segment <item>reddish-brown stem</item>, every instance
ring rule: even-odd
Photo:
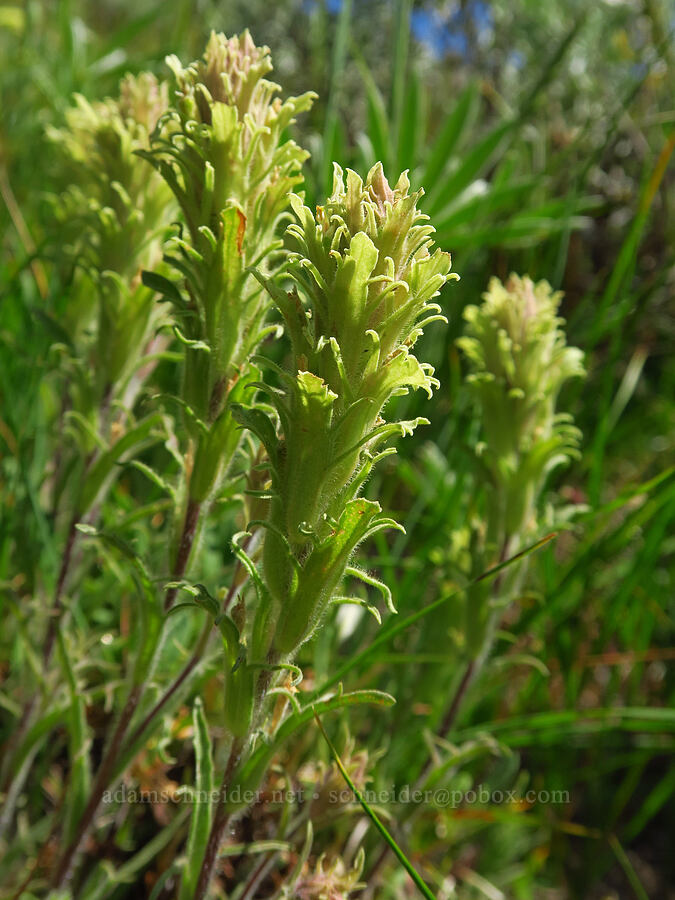
[[[253,896],[261,882],[271,867],[274,863],[277,854],[264,855],[262,860],[253,870],[245,886],[243,891],[240,895],[239,900],[248,900],[248,898]]]
[[[92,824],[114,771],[119,748],[142,695],[142,685],[134,685],[130,692],[95,778],[87,805],[80,820],[75,836],[62,855],[54,875],[53,888],[57,890],[64,888],[71,879],[76,858]]]
[[[446,739],[453,727],[470,683],[475,673],[478,663],[478,658],[473,658],[468,661],[460,682],[454,695],[451,703],[445,714],[438,731],[438,738]],[[387,857],[389,852],[389,846],[385,845],[369,873],[368,882],[372,885],[376,876]],[[432,756],[428,756],[426,760],[418,779],[417,785],[422,785],[433,764]],[[495,580],[492,589],[493,596],[499,596],[505,572],[501,572]],[[499,561],[503,562],[507,559],[510,542],[508,538],[503,541]],[[414,806],[410,811],[414,812]]]
[[[198,881],[193,900],[202,900],[206,895],[214,873],[219,851],[230,815],[227,811],[226,801],[231,779],[248,739],[234,737],[221,787],[216,814],[213,821]],[[256,723],[262,710],[266,695],[274,675],[273,669],[265,669],[260,672],[256,692],[256,708],[252,721],[252,728],[256,728]],[[271,666],[276,662],[271,653],[267,660]]]
[[[461,704],[471,681],[476,665],[475,660],[469,660],[451,704],[444,717],[438,732],[438,736],[442,739],[446,738],[450,732],[454,724],[460,709]]]
[[[142,735],[152,721],[162,710],[169,701],[180,688],[198,664],[202,656],[212,629],[212,623],[210,622],[205,625],[192,655],[173,683],[159,699],[130,736],[127,745],[132,746]],[[224,599],[222,606],[224,613],[228,609],[237,590],[237,577],[242,565],[238,562],[233,575],[232,582]]]
[[[177,677],[171,685],[150,710],[128,738],[127,744],[131,748],[143,734],[156,716],[163,710],[166,705],[183,684],[198,664],[202,656],[213,626],[210,620],[204,627],[193,653]]]
[[[71,562],[77,534],[76,526],[80,516],[76,514],[71,520],[54,596],[43,652],[43,662],[46,669],[51,659],[55,642],[59,619],[62,608],[62,598]]]
[[[197,532],[202,507],[202,503],[190,497],[188,501],[179,544],[171,574],[172,580],[177,581],[181,579],[185,573]],[[165,611],[172,607],[178,589],[174,587],[168,590],[165,599]]]
[[[241,756],[244,743],[241,738],[234,738],[223,778],[216,812],[209,836],[193,900],[201,900],[205,897],[214,874],[220,848],[230,815],[227,810],[227,794],[232,776]]]
[[[438,732],[438,737],[446,738],[454,724],[475,669],[475,660],[470,660],[467,665],[452,701],[444,717]],[[385,845],[382,849],[371,869],[368,876],[368,885],[374,885],[375,879],[388,856],[390,849],[389,845]],[[431,769],[433,761],[430,755],[426,760],[416,784],[421,785]],[[409,810],[414,812],[414,806]]]
[[[121,746],[126,736],[127,730],[140,701],[143,691],[143,685],[138,685],[133,689],[121,714],[104,758],[101,763],[93,786],[88,804],[84,812],[75,837],[65,852],[59,864],[54,883],[55,888],[63,887],[70,879],[77,854],[93,821],[105,791],[113,777]],[[190,658],[173,683],[142,720],[125,742],[127,747],[132,747],[141,737],[151,723],[185,682],[200,661],[211,631],[212,623],[208,622],[205,626]],[[228,781],[241,753],[239,748],[233,761],[226,771]],[[225,602],[225,607],[231,601],[236,589],[236,582],[234,578]],[[197,524],[191,532],[193,541]],[[238,745],[235,739],[233,750]],[[221,837],[225,826],[226,822],[221,829]],[[197,507],[197,520],[200,511]]]

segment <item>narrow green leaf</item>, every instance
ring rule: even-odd
[[[616,836],[612,834],[609,837],[609,843],[631,886],[636,896],[637,900],[649,900],[649,897],[641,883],[637,874],[628,856]]]
[[[378,160],[382,161],[385,173],[390,174],[391,161],[390,157],[391,143],[389,123],[386,110],[386,106],[378,87],[366,65],[362,63],[360,67],[366,90],[368,135],[373,151],[373,158],[367,162],[372,165]]]
[[[399,147],[401,131],[403,126],[403,116],[408,65],[408,54],[410,35],[410,15],[412,7],[412,0],[394,0],[394,43],[391,61],[392,67],[391,116],[393,126],[394,148]]]
[[[334,152],[337,141],[338,123],[338,111],[344,70],[346,66],[352,5],[352,0],[343,0],[338,17],[337,26],[333,47],[330,87],[328,94],[324,129],[323,152],[321,162],[321,177],[318,182],[322,185],[322,194],[330,194],[332,178],[332,161],[338,157]]]
[[[141,449],[160,440],[165,435],[161,429],[163,424],[162,415],[154,414],[134,425],[103,453],[95,461],[87,473],[81,492],[79,504],[79,512],[80,516],[84,515],[91,507],[106,483],[113,475],[118,461],[128,453],[137,453]]]
[[[423,129],[421,120],[423,96],[420,79],[413,70],[408,81],[398,136],[398,159],[395,168],[396,172],[392,173],[392,177],[395,177],[397,172],[413,168],[417,159],[418,145]]]
[[[637,812],[631,819],[627,826],[621,830],[624,841],[629,842],[640,834],[648,824],[671,798],[675,792],[675,768],[671,768],[649,793]]]
[[[168,824],[158,830],[156,835],[125,863],[115,870],[109,863],[103,865],[107,877],[91,890],[87,885],[81,896],[86,896],[88,900],[100,900],[112,896],[111,889],[116,885],[130,885],[137,882],[138,873],[147,867],[157,855],[165,848],[184,825],[189,814],[189,807],[180,810]]]
[[[147,287],[165,297],[179,307],[185,306],[185,302],[176,284],[165,277],[151,271],[143,270],[141,274],[142,283]]]
[[[481,140],[468,150],[455,170],[451,172],[444,178],[437,180],[433,186],[429,188],[429,199],[427,205],[427,211],[433,215],[438,213],[458,195],[463,191],[485,170],[500,146],[514,126],[514,121],[506,121],[496,126]]]
[[[70,656],[61,629],[57,628],[57,644],[59,652],[59,658],[67,686],[70,699],[70,708],[67,722],[70,765],[70,777],[69,786],[65,796],[66,805],[64,831],[65,838],[68,842],[72,840],[89,797],[91,778],[89,759],[89,744],[84,695],[80,692],[71,663]]]
[[[176,493],[172,486],[153,469],[146,464],[138,460],[132,460],[129,465],[143,474],[151,481],[161,489],[163,493],[169,496],[174,503],[176,502]]]
[[[324,699],[318,699],[309,706],[289,716],[283,723],[269,742],[259,744],[251,756],[241,764],[233,776],[232,785],[241,787],[246,791],[254,791],[258,786],[275,755],[286,741],[297,731],[311,721],[316,712],[322,713],[344,708],[351,705],[369,704],[381,706],[392,706],[396,701],[388,694],[375,690],[362,690],[344,694],[340,691],[336,694]],[[230,811],[234,812],[246,806],[245,800],[233,799],[228,804]]]
[[[197,696],[193,709],[193,740],[195,751],[195,785],[196,795],[193,799],[189,833],[186,852],[187,856],[182,876],[179,896],[180,900],[188,900],[193,896],[201,867],[211,825],[213,806],[211,801],[214,784],[214,772],[211,741],[201,699]]]

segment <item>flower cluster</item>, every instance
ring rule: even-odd
[[[200,503],[209,498],[227,470],[239,439],[228,411],[228,404],[251,378],[250,354],[267,332],[262,325],[270,304],[248,268],[254,265],[271,273],[281,256],[282,243],[276,234],[280,216],[287,209],[289,194],[302,181],[301,166],[309,154],[282,135],[297,114],[310,108],[314,94],[283,100],[276,96],[281,88],[264,77],[271,69],[269,49],[256,47],[247,31],[237,38],[212,33],[203,58],[184,68],[174,56],[167,59],[176,81],[175,106],[162,119],[144,156],[152,163],[170,187],[178,203],[186,226],[172,242],[165,259],[182,278],[179,286],[155,274],[146,274],[146,281],[161,290],[174,306],[175,332],[186,348],[181,402],[188,413],[184,424],[194,443],[194,463],[189,489],[190,500]]]
[[[279,215],[288,208],[288,194],[302,181],[301,167],[309,154],[293,141],[283,139],[283,134],[298,114],[309,110],[316,95],[312,92],[282,100],[277,96],[282,88],[265,77],[272,69],[269,48],[256,46],[246,30],[241,36],[229,38],[212,32],[203,59],[184,68],[174,55],[166,60],[176,79],[176,108],[164,122],[160,136],[153,144],[158,151],[164,146],[166,160],[172,163],[170,180],[179,199],[192,238],[204,224],[217,233],[222,210],[235,206],[245,218],[243,244],[249,245],[254,256],[262,258],[268,251],[267,245],[273,238]]]
[[[469,306],[465,311],[468,333],[457,341],[472,366],[468,381],[479,403],[484,441],[479,447],[480,457],[492,486],[488,526],[495,543],[501,547],[504,541],[532,530],[532,520],[536,504],[547,474],[574,454],[580,436],[569,415],[556,412],[559,390],[567,379],[584,374],[581,350],[567,346],[562,320],[556,315],[562,294],[553,291],[545,280],[534,284],[530,278],[511,275],[505,285],[493,278],[480,306]]]
[[[364,862],[364,854],[360,853],[350,870],[339,856],[331,861],[323,855],[318,859],[313,870],[306,863],[300,876],[293,887],[282,891],[282,897],[287,898],[294,897],[298,900],[346,900],[354,893],[363,889],[365,885],[359,882]]]
[[[171,195],[160,177],[138,159],[135,152],[149,147],[149,135],[167,105],[167,88],[148,72],[135,76],[128,75],[121,81],[119,97],[92,104],[77,95],[75,106],[67,111],[65,127],[48,132],[55,147],[59,178],[66,188],[52,200],[58,232],[55,236],[71,263],[77,268],[77,288],[66,313],[70,334],[81,339],[94,324],[96,371],[101,382],[94,394],[94,403],[133,372],[161,316],[152,291],[141,283],[141,270],[156,265],[161,258],[163,232],[175,211]],[[91,304],[92,286],[99,305]]]
[[[292,370],[275,369],[279,385],[262,384],[276,411],[281,431],[263,410],[234,409],[237,419],[257,434],[267,450],[271,480],[269,515],[263,524],[266,529],[260,580],[265,592],[256,619],[252,652],[256,658],[287,658],[312,634],[347,572],[380,588],[391,603],[387,588],[348,565],[355,547],[374,532],[397,524],[381,516],[380,505],[357,496],[374,463],[393,449],[381,449],[383,441],[395,434],[407,434],[422,420],[387,423],[382,414],[389,398],[419,387],[430,393],[436,384],[432,368],[416,359],[411,348],[427,323],[443,316],[433,300],[449,276],[450,256],[431,246],[433,229],[417,207],[421,192],[411,193],[405,173],[392,190],[378,163],[364,181],[352,171],[345,176],[336,166],[332,197],[314,215],[297,196],[291,200],[296,219],[287,232],[298,248],[288,268],[293,290],[285,292],[274,282],[259,275],[281,312],[292,346]]]

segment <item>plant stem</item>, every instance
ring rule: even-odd
[[[81,518],[77,514],[72,518],[69,528],[54,596],[43,653],[43,662],[46,669],[51,659],[55,642],[59,619],[62,608],[62,598],[71,563],[77,535],[76,525]]]
[[[128,745],[133,746],[150,724],[184,683],[199,662],[207,645],[214,624],[209,620],[204,626],[192,655],[173,683],[156,703],[128,738]],[[230,586],[223,602],[223,611],[226,612],[230,605],[238,587],[237,577],[242,568],[240,563],[237,563]],[[250,542],[250,537],[244,545],[245,549]]]
[[[134,744],[141,738],[151,723],[161,712],[199,663],[207,644],[214,624],[209,620],[202,630],[192,655],[174,681],[125,741],[126,732],[142,697],[144,685],[137,685],[132,689],[106,753],[102,761],[86,807],[79,825],[76,836],[60,861],[54,884],[55,889],[61,887],[70,879],[76,855],[93,821],[104,793],[114,776],[116,764],[120,758],[123,740],[127,748],[133,748]],[[225,608],[236,592],[236,576],[229,590],[225,602]]]
[[[252,897],[275,861],[278,855],[276,852],[263,857],[262,861],[254,868],[244,888],[243,892],[239,895],[239,900],[247,900],[247,898]]]
[[[196,646],[190,658],[174,681],[130,735],[127,742],[128,746],[133,746],[139,739],[154,719],[162,710],[187,679],[199,662],[207,645],[213,627],[213,623],[210,619],[205,625],[201,633]]]
[[[444,717],[438,732],[438,737],[446,738],[453,726],[458,714],[464,697],[476,668],[476,661],[472,658],[467,664],[451,703]],[[368,884],[372,885],[380,869],[386,860],[390,850],[389,844],[385,844],[370,871],[368,877]],[[423,783],[433,764],[432,755],[428,755],[416,783],[417,789]],[[408,814],[404,812],[401,817],[404,822],[417,808],[413,806]]]
[[[472,679],[480,667],[491,644],[494,627],[494,621],[488,621],[485,630],[482,653],[468,660],[461,679],[436,735],[441,739],[445,739],[451,731],[455,723],[465,696]],[[387,857],[390,848],[386,844],[375,862],[369,874],[368,883],[372,884],[374,879]],[[421,788],[433,765],[433,760],[430,754],[426,759],[424,765],[416,782],[416,787]],[[502,591],[504,572],[501,572],[494,581],[491,592],[493,597],[498,597]],[[499,563],[506,561],[511,543],[510,539],[503,539]],[[415,812],[416,807],[409,807],[410,812],[402,815],[403,822]],[[495,613],[491,618],[495,620]]]
[[[438,732],[438,736],[443,739],[447,737],[453,726],[459,712],[460,707],[476,667],[476,662],[472,659],[468,663],[452,702],[445,715]]]
[[[71,518],[59,569],[42,652],[42,667],[44,674],[48,672],[55,645],[57,632],[63,608],[62,599],[73,559],[73,554],[78,534],[76,525],[85,518],[85,513],[76,509]],[[26,704],[19,722],[6,747],[3,756],[3,773],[8,769],[7,778],[1,782],[3,790],[7,791],[11,785],[14,777],[10,762],[16,749],[20,745],[30,726],[37,701],[37,694],[35,691]],[[85,467],[85,475],[97,458],[95,452],[88,456]],[[98,513],[96,505],[87,516],[90,522],[96,520]]]
[[[230,817],[227,811],[226,800],[231,778],[241,756],[244,745],[244,741],[236,736],[233,740],[220,789],[218,805],[209,836],[193,900],[202,900],[206,895],[213,876],[218,857],[218,854],[225,830]]]
[[[142,695],[143,685],[137,684],[132,687],[100,766],[90,794],[89,800],[81,818],[75,836],[61,857],[54,876],[52,887],[56,890],[64,888],[70,880],[77,855],[99,808],[104,793],[112,777],[120,746]]]
[[[202,507],[202,503],[189,497],[187,505],[182,531],[174,564],[172,568],[171,577],[173,581],[180,580],[185,573],[198,528]],[[170,588],[167,592],[164,606],[166,611],[172,606],[176,596],[177,588]]]
[[[235,769],[241,758],[244,748],[248,745],[251,735],[256,728],[263,708],[266,696],[274,675],[273,670],[262,670],[259,677],[256,692],[257,699],[249,733],[245,739],[234,737],[219,794],[218,807],[212,825],[193,900],[203,900],[213,877],[219,850],[228,821],[230,817],[226,809],[227,792],[230,786],[230,782]],[[270,665],[274,665],[275,660],[271,655],[267,657]]]
[[[467,664],[451,703],[444,716],[438,731],[437,736],[441,739],[445,739],[450,732],[455,722],[465,695],[470,683],[476,669],[476,659],[470,659]],[[422,781],[428,773],[432,765],[432,759],[429,755],[419,776],[419,781]]]

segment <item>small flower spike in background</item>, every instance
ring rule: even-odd
[[[167,59],[175,78],[175,92],[166,109],[166,89],[152,79],[126,80],[120,107],[105,103],[98,111],[81,100],[76,124],[100,115],[114,137],[126,140],[101,140],[101,159],[82,151],[96,161],[101,195],[122,198],[123,225],[104,207],[93,225],[111,223],[133,246],[119,247],[104,235],[92,243],[102,258],[114,253],[134,268],[134,286],[142,293],[156,329],[170,328],[183,352],[183,376],[179,395],[171,397],[183,415],[183,429],[173,429],[168,417],[156,412],[148,421],[160,420],[170,432],[165,445],[183,466],[177,489],[141,459],[130,462],[167,493],[174,504],[169,560],[171,581],[167,586],[165,608],[171,608],[178,588],[197,589],[181,582],[210,502],[220,489],[243,437],[230,412],[233,399],[243,399],[246,386],[258,376],[250,355],[267,334],[279,332],[277,326],[264,327],[270,301],[249,268],[254,265],[267,274],[275,273],[285,255],[277,230],[292,191],[302,180],[301,167],[309,154],[283,135],[298,113],[309,109],[314,93],[282,101],[275,96],[281,89],[264,77],[271,69],[269,49],[256,47],[247,31],[237,38],[212,33],[203,58],[184,69],[176,57]],[[166,665],[164,628],[149,575],[132,550],[106,534],[100,538],[134,561],[142,585],[144,617],[127,698],[102,761],[87,806],[77,815],[56,869],[54,887],[61,887],[70,881],[75,860],[107,786],[125,752],[132,755],[134,743],[201,661],[211,633],[211,621],[206,622],[189,662],[165,695],[150,708],[142,700],[155,671]],[[163,259],[156,243],[140,257],[138,251],[154,234],[142,215],[142,199],[151,188],[160,191],[166,209],[179,213],[178,234],[166,244]],[[243,730],[234,723],[247,720],[231,696],[226,718],[235,737]],[[114,177],[119,156],[136,190],[124,192]],[[126,136],[125,109],[137,110],[144,124]],[[227,657],[234,625],[226,618],[220,622]],[[144,714],[127,744],[123,745],[139,707]],[[118,309],[117,313],[127,339],[134,333]],[[85,222],[80,231],[85,244],[93,239]],[[72,205],[88,206],[74,188]],[[158,294],[170,303],[170,314],[156,302]],[[100,353],[115,347],[113,324],[109,343]],[[138,202],[140,209],[132,213],[130,197]],[[228,678],[237,657],[227,661]],[[89,525],[78,524],[89,534],[97,534]],[[146,227],[138,236],[130,226]],[[179,282],[169,280],[168,274],[180,275]]]
[[[538,548],[556,535],[550,533],[559,523],[555,510],[542,510],[542,496],[550,471],[576,457],[581,434],[568,415],[558,411],[559,392],[567,380],[584,375],[581,350],[567,345],[562,319],[557,316],[562,293],[553,291],[548,283],[512,274],[505,283],[493,277],[481,304],[465,307],[466,333],[457,342],[470,366],[467,381],[480,438],[475,448],[472,487],[461,532],[453,534],[450,543],[457,542],[448,562],[454,583],[464,585],[451,602],[440,608],[429,627],[452,665],[448,704],[434,729],[437,746],[421,767],[418,784],[432,783],[434,758],[442,769],[444,753],[453,754],[445,740],[454,726],[470,686],[477,680],[493,648],[495,633],[507,612],[518,600],[526,579],[530,550]],[[483,574],[520,554],[525,554],[520,561],[500,569],[496,577],[485,579]],[[409,676],[412,687],[423,697],[423,682],[416,667]],[[415,805],[401,808],[401,820],[408,821],[419,811]],[[410,718],[402,711],[403,729],[412,727]],[[426,690],[438,690],[438,683],[433,677]],[[434,638],[424,633],[420,648]]]
[[[59,454],[54,479],[55,515],[68,531],[57,595],[66,587],[76,523],[97,518],[90,513],[102,503],[120,471],[119,464],[131,459],[147,446],[166,437],[162,416],[154,412],[138,419],[134,407],[142,389],[166,349],[166,342],[156,331],[167,318],[156,302],[156,292],[142,283],[141,271],[161,261],[163,239],[176,210],[170,191],[148,165],[140,162],[136,153],[149,147],[149,136],[167,106],[167,88],[148,72],[122,79],[118,97],[91,104],[81,95],[67,112],[65,127],[49,130],[59,179],[65,186],[61,194],[50,197],[54,218],[49,239],[70,271],[72,290],[64,315],[66,342],[51,347],[70,376],[61,414],[69,439]]]
[[[164,232],[176,210],[169,190],[151,168],[140,161],[134,152],[149,147],[149,135],[167,104],[167,90],[149,72],[123,78],[118,97],[91,104],[80,95],[66,112],[64,127],[48,129],[57,181],[64,190],[48,198],[53,217],[47,236],[48,252],[56,257],[71,287],[56,330],[63,339],[51,346],[52,365],[48,382],[58,412],[53,427],[58,439],[47,485],[54,526],[61,539],[60,559],[42,651],[41,667],[48,673],[75,555],[78,522],[95,520],[121,469],[118,465],[165,436],[160,414],[137,418],[133,405],[164,347],[154,336],[163,315],[155,301],[155,292],[141,283],[141,269],[159,263]],[[18,783],[27,773],[14,769],[14,755],[32,721],[39,699],[33,691],[25,702],[22,715],[3,760],[0,785],[12,791],[0,822],[0,834],[11,819]]]
[[[557,411],[558,394],[566,380],[584,375],[581,350],[567,346],[563,323],[557,314],[562,294],[553,291],[547,282],[533,283],[531,279],[512,274],[504,285],[493,277],[481,306],[468,306],[464,314],[468,325],[466,335],[457,341],[470,363],[469,385],[479,405],[483,435],[478,454],[494,489],[490,492],[487,541],[493,548],[503,548],[504,556],[516,552],[536,528],[535,510],[545,479],[555,466],[563,464],[576,454],[580,436],[569,415]]]
[[[485,483],[483,523],[473,552],[474,577],[491,565],[516,555],[527,544],[542,536],[541,518],[538,513],[543,489],[550,471],[576,457],[581,436],[570,415],[557,411],[559,393],[566,380],[584,375],[582,350],[568,346],[558,310],[562,294],[554,291],[545,280],[535,284],[529,277],[512,274],[505,283],[493,277],[480,305],[465,308],[466,334],[456,342],[470,363],[467,384],[476,401],[482,439],[476,447],[477,481]],[[466,592],[466,651],[471,665],[490,650],[493,634],[505,607],[515,599],[524,579],[527,560],[507,569],[491,586],[480,584]]]
[[[170,192],[160,177],[145,164],[140,165],[136,153],[149,149],[149,137],[168,104],[167,86],[148,72],[122,79],[119,97],[92,104],[80,95],[66,115],[66,127],[49,131],[54,150],[59,179],[67,185],[62,194],[51,198],[57,232],[54,237],[74,271],[76,291],[64,313],[70,336],[83,341],[93,322],[95,338],[87,364],[100,383],[81,387],[93,411],[109,407],[122,387],[126,404],[131,407],[139,388],[138,377],[129,381],[138,368],[139,360],[163,315],[155,300],[155,292],[141,283],[141,272],[160,263],[164,232],[177,211]],[[82,413],[89,417],[94,413],[86,410]]]

